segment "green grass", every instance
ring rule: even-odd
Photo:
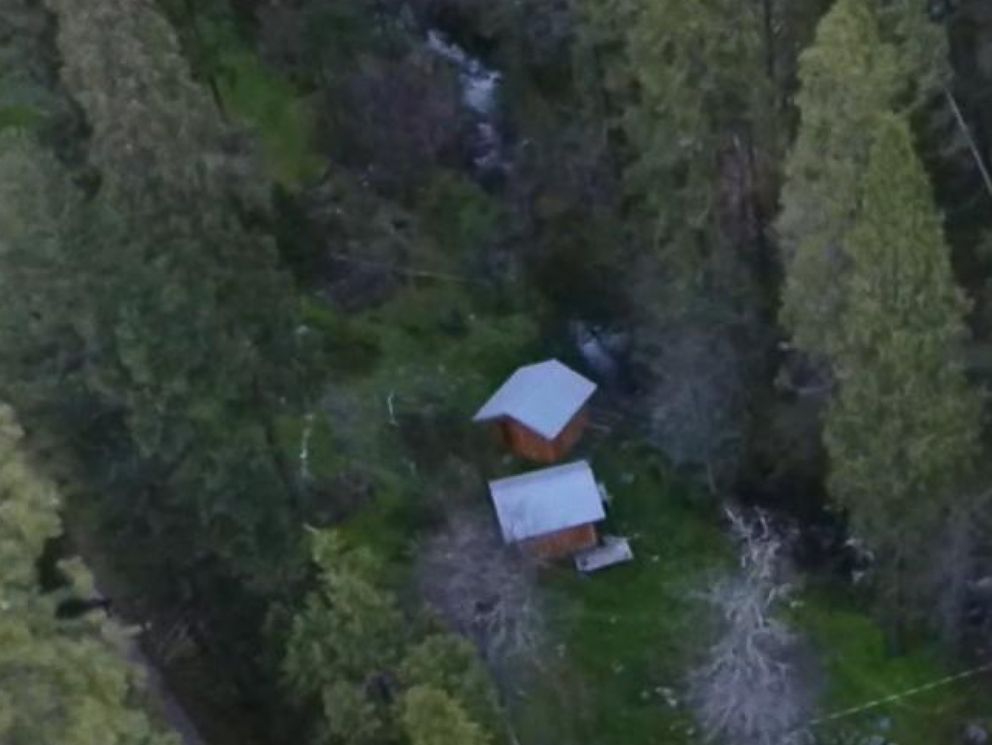
[[[858,609],[853,599],[843,594],[817,590],[807,594],[795,617],[798,627],[811,637],[826,676],[826,686],[820,701],[820,716],[840,711],[923,685],[960,671],[965,665],[949,665],[947,653],[934,644],[916,644],[909,653],[896,656],[888,653],[884,635],[878,624],[866,613]],[[991,708],[987,700],[988,676],[979,676],[915,695],[820,727],[824,733],[855,732],[865,733],[878,732],[879,721],[888,720],[891,728],[883,734],[901,745],[930,745],[957,741],[966,722],[984,720],[988,725]]]
[[[266,168],[275,181],[288,188],[299,187],[319,174],[325,161],[316,150],[315,123],[311,106],[297,88],[276,70],[268,66],[239,32],[231,18],[221,14],[198,19],[197,34],[190,38],[196,46],[192,56],[206,61],[201,72],[214,80],[226,113],[258,138]]]
[[[45,120],[44,114],[36,108],[24,105],[13,105],[9,106],[0,106],[0,131],[11,128],[31,130],[40,126]]]
[[[732,555],[705,498],[677,481],[658,457],[645,448],[620,448],[608,443],[595,449],[592,464],[614,498],[606,531],[631,537],[636,561],[584,578],[566,566],[550,571],[546,583],[555,642],[561,643],[561,658],[546,662],[547,668],[517,707],[518,731],[524,745],[550,741],[615,745],[674,745],[695,743],[691,718],[685,710],[667,705],[662,687],[680,694],[691,658],[703,648],[707,639],[707,609],[695,594],[704,587],[712,574],[728,566]]]
[[[251,49],[232,46],[222,53],[219,63],[223,73],[218,80],[218,87],[226,110],[250,128],[259,139],[267,166],[275,181],[287,187],[296,187],[318,175],[323,167],[323,160],[314,148],[315,137],[313,115],[309,105],[292,84],[267,67]]]

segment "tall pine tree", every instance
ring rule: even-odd
[[[843,297],[845,237],[851,228],[858,208],[858,184],[864,171],[876,116],[891,105],[897,88],[895,50],[881,40],[875,13],[865,0],[839,0],[819,24],[814,43],[801,55],[799,68],[800,90],[796,98],[801,118],[797,138],[787,161],[778,227],[786,268],[781,317],[797,346],[808,353],[826,353]]]
[[[278,265],[273,241],[253,227],[266,218],[268,181],[256,169],[243,140],[227,128],[209,96],[192,79],[170,25],[152,3],[115,1],[76,3],[46,1],[57,22],[57,43],[66,91],[78,101],[90,127],[87,156],[99,180],[84,219],[62,229],[62,246],[12,289],[12,302],[30,302],[60,316],[57,324],[72,328],[76,355],[72,372],[89,408],[87,429],[72,421],[74,441],[98,445],[100,469],[111,495],[127,495],[113,504],[115,514],[158,548],[154,558],[174,571],[211,566],[263,592],[284,586],[288,575],[303,565],[296,550],[299,518],[294,511],[292,478],[281,457],[274,422],[296,396],[295,288]],[[55,385],[43,402],[65,425],[75,409]],[[70,304],[55,290],[70,265],[77,292]],[[38,347],[53,348],[56,340],[39,327]],[[30,378],[29,364],[17,382],[43,394]]]
[[[865,169],[877,115],[888,110],[914,111],[931,99],[943,75],[942,55],[947,45],[940,31],[930,26],[918,4],[901,0],[879,3],[868,0],[838,0],[818,24],[814,42],[799,58],[799,91],[795,99],[801,117],[796,139],[787,159],[777,227],[786,270],[782,299],[781,319],[796,345],[805,352],[820,356],[827,354],[845,293],[844,284],[848,262],[843,246],[857,216],[859,184]]]
[[[605,93],[605,115],[611,118],[624,139],[625,185],[644,227],[643,239],[660,259],[660,271],[668,294],[678,291],[682,299],[700,299],[710,290],[726,295],[747,292],[751,282],[737,245],[754,238],[755,227],[733,212],[750,210],[764,155],[775,148],[777,113],[763,45],[763,18],[752,4],[713,0],[688,4],[677,0],[621,0],[611,3],[587,2],[582,4],[585,54],[597,61]]]
[[[980,404],[966,384],[961,365],[961,347],[966,331],[963,319],[967,306],[954,281],[940,219],[934,205],[928,178],[914,149],[907,123],[891,113],[877,120],[860,197],[859,215],[844,245],[850,262],[844,313],[838,318],[832,356],[840,388],[827,416],[825,438],[830,460],[829,489],[849,515],[854,533],[866,539],[878,558],[878,590],[893,618],[901,620],[924,599],[932,599],[934,589],[925,583],[935,544],[963,495],[962,488],[975,459],[979,428]]]

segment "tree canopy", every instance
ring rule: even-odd
[[[859,215],[845,244],[850,261],[848,297],[838,325],[834,356],[840,390],[827,415],[825,437],[830,458],[830,490],[851,516],[854,533],[864,537],[875,552],[882,571],[879,593],[893,601],[896,614],[907,612],[907,598],[932,597],[934,590],[921,581],[936,538],[963,494],[975,456],[980,426],[980,401],[967,386],[962,369],[962,345],[967,337],[963,319],[968,306],[953,279],[948,251],[926,174],[916,153],[907,123],[893,114],[874,122],[874,137],[862,185]]]
[[[111,640],[122,633],[103,619],[60,620],[55,610],[64,593],[41,591],[36,567],[46,543],[61,534],[60,501],[52,485],[35,472],[22,448],[22,432],[10,407],[0,403],[0,606],[0,740],[11,745],[37,745],[41,743],[63,743],[67,745],[178,745],[179,738],[163,733],[138,705],[142,697],[135,670],[130,669]],[[88,576],[84,568],[77,564],[73,573],[77,583],[67,591],[86,588]]]
[[[319,530],[311,535],[318,585],[294,619],[283,666],[285,680],[300,701],[317,700],[322,710],[315,736],[322,742],[356,745],[400,740],[415,745],[437,745],[480,744],[490,742],[482,727],[495,722],[496,702],[491,686],[472,648],[465,642],[440,633],[419,639],[404,617],[393,593],[380,587],[376,559],[367,549],[350,547],[339,533]]]

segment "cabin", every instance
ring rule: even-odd
[[[540,463],[553,463],[563,459],[579,440],[588,422],[588,402],[596,389],[596,384],[553,359],[519,368],[493,395],[474,416],[473,422],[494,423],[502,441],[515,455]]]
[[[601,491],[587,461],[572,462],[490,482],[490,492],[503,540],[508,544],[516,544],[526,553],[538,559],[551,560],[569,557],[594,547],[599,543],[596,524],[606,518]]]

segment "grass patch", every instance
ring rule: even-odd
[[[706,643],[708,610],[693,594],[704,587],[712,574],[728,566],[733,556],[707,500],[673,476],[662,460],[648,449],[604,444],[591,459],[597,474],[614,498],[605,531],[631,536],[636,561],[586,578],[565,566],[550,571],[545,585],[560,659],[549,662],[546,671],[516,707],[520,740],[526,744],[550,741],[618,745],[662,743],[672,745],[697,742],[691,717],[682,707],[671,707],[666,700],[666,689],[680,697],[690,662]]]
[[[319,174],[324,165],[324,160],[315,149],[315,121],[310,105],[294,84],[267,65],[243,36],[228,13],[218,10],[197,17],[195,31],[188,34],[187,43],[193,45],[190,54],[200,75],[214,82],[225,112],[244,126],[258,138],[265,164],[270,175],[276,182],[287,188],[298,187]]]
[[[309,106],[292,84],[270,69],[248,48],[231,45],[220,55],[219,64],[218,86],[225,109],[248,126],[258,136],[267,166],[274,180],[286,187],[298,186],[317,176],[323,168],[323,160],[313,147],[315,139],[313,114]]]
[[[923,685],[960,671],[946,663],[947,655],[935,644],[920,644],[909,653],[896,656],[888,653],[883,631],[871,617],[858,609],[853,599],[845,595],[827,590],[815,590],[807,594],[795,617],[798,626],[808,634],[814,644],[826,675],[827,685],[820,702],[821,715],[843,710]],[[982,721],[990,725],[987,697],[988,675],[954,683],[858,714],[819,728],[826,735],[839,736],[851,732],[880,734],[901,745],[928,745],[957,742],[967,721]]]
[[[36,129],[45,122],[45,115],[36,108],[25,105],[13,105],[9,106],[0,106],[0,131],[12,128],[30,130]]]

